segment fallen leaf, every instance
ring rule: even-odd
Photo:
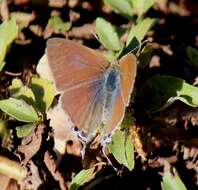
[[[47,150],[47,152],[45,152],[44,159],[44,161],[48,169],[51,173],[51,174],[54,178],[55,180],[59,182],[60,189],[62,190],[66,190],[68,189],[67,187],[64,179],[60,173],[57,169],[56,163],[54,159],[53,161],[53,158],[51,158],[50,154]]]
[[[59,103],[58,105],[52,108],[47,114],[48,119],[50,119],[50,126],[54,129],[54,133],[55,149],[58,150],[59,153],[63,155],[66,153],[71,154],[76,156],[80,156],[81,155],[80,151],[81,153],[82,146],[76,134],[72,131],[70,127],[71,125],[69,119],[70,118],[67,118],[61,107]],[[68,141],[73,143],[69,143],[71,145],[68,145]]]
[[[1,178],[0,183],[0,189],[2,190],[6,190],[7,187],[9,183],[10,179],[11,178],[6,175],[4,175],[0,173],[0,180]]]
[[[32,160],[30,160],[29,163],[29,169],[30,171],[25,179],[20,183],[21,186],[21,190],[33,189],[34,190],[39,189],[39,188],[44,182],[43,178],[39,175],[42,173],[42,170],[36,166]]]
[[[34,130],[31,134],[23,138],[20,146],[18,146],[17,153],[20,157],[21,153],[23,155],[23,159],[22,160],[24,166],[28,165],[27,164],[31,159],[40,149],[42,141],[42,136],[44,132],[44,130],[46,126],[43,124],[39,124]]]

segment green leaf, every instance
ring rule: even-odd
[[[6,63],[5,61],[1,62],[0,63],[0,70],[1,72],[4,67]],[[0,54],[1,54],[1,53],[0,52]]]
[[[119,57],[119,58],[126,54],[130,52],[137,52],[140,47],[141,42],[144,38],[146,34],[153,25],[155,24],[156,20],[156,19],[147,18],[143,20],[136,25],[131,27],[130,31],[129,32],[126,44],[123,49],[119,52],[117,57]]]
[[[118,35],[112,25],[104,19],[102,18],[97,18],[96,21],[96,33],[98,36],[99,40],[102,44],[105,47],[110,50],[118,51],[121,47]]]
[[[55,32],[63,34],[69,30],[70,30],[71,26],[71,22],[65,22],[58,16],[53,16],[55,17],[51,17],[48,21],[47,28],[53,28],[51,29],[55,30]]]
[[[31,105],[34,105],[36,100],[33,92],[30,88],[24,85],[23,84],[21,80],[16,78],[12,80],[12,84],[9,88],[10,92],[10,96],[14,98],[21,99],[25,100],[25,101]]]
[[[132,53],[136,54],[140,47],[140,43],[135,36],[128,46],[123,46],[123,47],[116,55],[117,58],[120,58],[130,52],[131,53]]]
[[[105,4],[111,7],[113,11],[129,19],[131,19],[131,18],[134,14],[134,9],[133,11],[132,2],[131,4],[130,0],[103,0]]]
[[[144,105],[145,109],[149,112],[154,112],[159,111],[166,108],[167,107],[177,100],[179,100],[192,107],[198,107],[198,88],[191,85],[187,83],[183,80],[182,79],[170,76],[155,76],[150,80],[146,83],[145,87],[142,93],[141,99],[144,100]]]
[[[111,142],[108,146],[109,151],[111,152],[119,163],[124,165],[125,166],[131,171],[133,170],[134,166],[134,148],[132,142],[131,136],[130,133],[126,133],[126,131],[123,131],[117,130],[113,136]]]
[[[36,111],[35,111],[31,105],[27,104],[24,100],[20,100],[12,98],[8,98],[10,99],[0,100],[0,109],[9,115],[20,121],[27,122],[35,122],[39,121],[39,118]]]
[[[42,112],[46,112],[49,108],[52,103],[53,100],[55,95],[55,88],[52,82],[48,81],[49,80],[33,77],[30,84],[29,83],[29,87],[23,85],[21,80],[19,79],[13,79],[12,84],[10,87],[10,96],[18,99],[22,99],[24,100],[35,108]]]
[[[22,138],[28,136],[32,131],[35,126],[33,123],[29,123],[27,124],[26,124],[22,126],[16,127],[16,133],[18,138]]]
[[[186,51],[189,64],[193,66],[198,69],[198,50],[189,46],[189,47],[186,48]]]
[[[133,117],[131,113],[125,113],[124,119],[123,120],[120,126],[121,131],[122,129],[125,130],[130,130],[130,127],[135,124],[134,118]]]
[[[133,7],[136,11],[139,17],[140,17],[148,11],[154,4],[156,0],[131,0]]]
[[[126,46],[129,46],[135,37],[139,42],[140,43],[142,41],[146,34],[153,25],[155,24],[156,20],[156,19],[147,18],[141,21],[136,25],[131,27],[130,31],[129,32],[126,44]]]
[[[95,176],[95,167],[92,167],[92,168],[84,170],[83,170],[76,175],[72,180],[70,187],[70,190],[76,190],[81,186],[93,179]]]
[[[30,85],[29,85],[33,92],[36,99],[36,105],[37,109],[38,109],[42,112],[46,112],[48,110],[52,103],[56,92],[55,88],[52,82],[46,79],[39,78],[33,77],[31,81]]]
[[[4,120],[1,120],[0,118],[0,137],[1,139],[8,135],[7,124],[8,123]]]
[[[5,65],[5,61],[4,63],[5,56],[9,46],[14,40],[15,39],[17,38],[18,34],[18,27],[14,18],[10,19],[12,20],[4,21],[0,26],[0,67],[1,71],[3,69],[3,65]]]
[[[166,171],[163,176],[163,181],[161,183],[162,190],[187,190],[187,189],[184,184],[176,173],[175,169],[173,167],[173,173],[174,171],[173,175],[170,171]]]
[[[149,44],[145,46],[141,52],[141,53],[138,58],[139,62],[138,67],[143,69],[149,65],[151,59],[151,55],[153,48],[152,50],[152,46],[153,45]]]

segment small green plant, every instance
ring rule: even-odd
[[[119,59],[126,54],[130,52],[138,52],[141,46],[141,42],[145,37],[150,28],[156,23],[156,19],[148,18],[143,18],[144,15],[152,5],[153,5],[154,1],[150,1],[147,5],[144,1],[135,1],[125,0],[121,1],[115,0],[104,0],[105,4],[111,7],[116,13],[121,15],[128,19],[129,21],[133,21],[134,25],[128,28],[116,28],[109,22],[103,18],[100,17],[96,19],[96,34],[99,41],[107,50],[107,55],[106,55],[110,62],[114,62],[114,61]],[[112,140],[108,146],[108,149],[119,163],[124,165],[131,171],[134,167],[134,151],[130,132],[127,130],[132,126],[123,124],[122,130],[117,129],[114,135],[113,134]],[[151,51],[152,50],[146,47],[142,53],[140,50],[139,54],[143,53],[145,57],[145,50],[146,48],[147,58]],[[125,34],[127,37],[125,42],[121,42],[121,37]],[[148,60],[141,59],[142,61],[144,65],[148,63]],[[139,16],[135,19],[135,15]],[[144,6],[141,6],[141,3],[143,3]]]
[[[138,17],[138,19],[142,18],[147,11],[153,6],[156,0],[121,0],[123,1],[117,0],[103,0],[105,4],[111,7],[113,11],[129,19],[133,19],[136,14]]]
[[[45,38],[49,37],[49,35],[50,37],[52,33],[65,35],[67,31],[69,31],[72,26],[72,23],[70,22],[64,22],[61,17],[57,16],[52,16],[54,17],[51,17],[48,21],[45,31],[46,35],[45,33]]]
[[[137,52],[141,46],[141,42],[145,37],[147,33],[156,22],[156,19],[144,17],[146,12],[152,7],[156,0],[151,0],[147,1],[143,0],[138,1],[134,0],[125,0],[121,1],[117,0],[104,0],[105,4],[111,7],[112,10],[121,15],[127,18],[128,20],[133,22],[133,25],[129,28],[116,28],[112,26],[109,22],[102,18],[96,18],[96,32],[98,39],[105,48],[110,51],[109,56],[111,61],[113,58],[114,60],[120,58],[124,55],[130,52]],[[121,36],[127,35],[126,43],[121,43]]]
[[[157,75],[152,78],[146,83],[144,88],[142,92],[142,97],[141,95],[140,99],[143,100],[144,106],[147,111],[151,113],[165,109],[176,101],[181,101],[186,104],[192,107],[198,107],[198,88],[187,83],[183,80],[179,78],[173,77],[174,76]]]
[[[110,151],[119,163],[124,165],[125,166],[131,171],[133,170],[135,164],[134,161],[134,148],[133,146],[131,134],[129,132],[128,134],[126,130],[120,131],[122,130],[116,130],[115,134],[114,134],[110,143],[108,146],[109,151]]]
[[[102,18],[97,18],[96,21],[96,32],[98,39],[103,46],[108,50],[109,50],[111,57],[109,58],[117,59],[130,52],[137,52],[140,46],[141,42],[144,38],[146,34],[149,30],[154,24],[155,23],[155,19],[147,18],[138,23],[137,25],[133,26],[127,30],[125,30],[125,33],[128,34],[127,40],[125,44],[121,43],[120,37],[119,34],[119,30],[112,26],[109,22]]]
[[[55,94],[55,89],[52,83],[49,80],[33,77],[31,82],[28,86],[24,86],[21,81],[22,80],[17,79],[13,79],[12,84],[10,87],[10,95],[11,97],[7,99],[0,100],[0,109],[8,115],[14,118],[19,121],[21,121],[27,123],[21,127],[16,127],[18,137],[20,138],[25,136],[29,134],[32,130],[32,129],[37,123],[42,121],[45,117],[44,116],[45,114],[49,108],[54,98]]]
[[[198,68],[198,50],[192,47],[188,46],[186,49],[187,58],[187,62],[190,63],[188,64],[196,68],[197,70]]]
[[[94,166],[88,169],[81,170],[72,180],[70,186],[70,190],[76,190],[81,186],[90,181],[95,177],[96,173],[96,171],[97,165]]]
[[[172,168],[172,172],[171,173],[170,169],[166,171],[164,171],[163,176],[163,181],[161,182],[161,186],[162,190],[187,190],[187,189],[182,181],[178,175],[175,169],[176,168]]]
[[[18,25],[17,25],[15,20],[13,16],[10,20],[4,21],[4,22],[0,24],[0,71],[2,70],[5,64],[5,58],[7,51],[8,51],[11,44],[17,37],[18,35]]]

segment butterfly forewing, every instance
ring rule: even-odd
[[[87,81],[97,80],[99,76],[103,74],[105,70],[109,67],[109,64],[105,57],[97,53],[91,49],[77,43],[68,40],[57,38],[48,39],[46,53],[47,53],[48,63],[53,76],[56,87],[58,91],[65,91],[73,87],[82,83],[87,83]]]

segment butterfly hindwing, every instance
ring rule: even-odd
[[[119,62],[120,64],[120,70],[121,86],[121,90],[125,105],[126,106],[128,106],[130,99],[131,92],[132,92],[135,80],[136,74],[137,69],[136,58],[134,54],[129,53],[121,58]]]
[[[102,93],[103,88],[103,84],[102,79],[97,81],[96,81],[86,84],[79,86],[78,87],[65,92],[60,98],[61,104],[64,111],[68,113],[72,121],[77,127],[77,128],[85,134],[87,138],[95,137],[94,136],[94,135],[98,126],[99,126],[102,121],[103,105],[103,91]]]

